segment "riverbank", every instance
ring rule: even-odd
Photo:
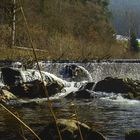
[[[17,61],[28,60],[26,61],[34,60],[34,57],[33,52],[31,48],[27,48],[27,49],[20,47],[21,48],[16,47],[12,48],[6,47],[0,47],[0,60],[3,61],[1,60],[10,61]],[[45,51],[36,50],[37,56],[39,60],[49,59],[48,58],[48,53],[49,52]]]
[[[101,45],[96,45],[94,44],[88,48],[85,47],[83,50],[79,49],[79,51],[74,49],[75,50],[61,50],[60,52],[60,49],[56,47],[56,49],[55,50],[45,49],[37,49],[35,50],[38,58],[39,60],[43,60],[46,61],[46,60],[58,62],[56,61],[62,61],[67,62],[72,61],[76,62],[79,61],[84,62],[88,61],[92,62],[94,60],[100,61],[104,60],[121,59],[140,59],[140,52],[132,52],[130,49],[129,45],[125,42],[117,42],[113,44],[106,50],[106,46]],[[34,60],[34,57],[33,52],[31,48],[23,47],[16,47],[10,48],[7,46],[3,47],[0,47],[0,60],[21,61],[30,61]],[[105,51],[100,51],[100,49],[102,49]],[[99,46],[99,50],[97,49]],[[89,50],[91,49],[92,51]],[[95,48],[95,52],[94,50]],[[86,49],[88,50],[85,50]]]

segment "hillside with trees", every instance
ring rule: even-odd
[[[22,5],[29,24],[30,29],[33,41],[36,48],[40,49],[47,50],[46,56],[44,55],[45,59],[66,60],[88,60],[102,58],[107,56],[110,57],[119,58],[127,52],[126,48],[121,44],[116,44],[114,37],[113,38],[114,31],[110,22],[111,14],[108,9],[109,0],[22,0]],[[7,48],[11,46],[11,39],[13,4],[10,0],[4,0],[0,5],[1,14],[0,19],[0,29],[1,35],[0,39],[1,43],[1,47]],[[16,13],[16,29],[15,46],[26,47],[30,47],[28,36],[26,30],[21,12],[17,10]],[[18,9],[19,5],[17,0],[15,8]]]
[[[129,36],[131,30],[135,31],[136,34],[139,38],[140,36],[140,19],[139,21],[140,15],[140,7],[139,9],[140,5],[140,1],[138,0],[117,0],[117,3],[116,0],[110,0],[110,5],[109,7],[112,13],[113,17],[112,21],[117,33],[123,35]]]

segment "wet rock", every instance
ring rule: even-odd
[[[6,67],[2,68],[1,67],[3,82],[4,80],[4,84],[10,86],[15,85],[21,82],[22,80],[22,78],[19,70]]]
[[[81,90],[74,92],[73,92],[66,96],[68,97],[65,98],[78,99],[89,99],[94,97],[93,94],[94,96],[93,91],[89,90],[84,89],[86,90]]]
[[[51,96],[59,92],[61,92],[61,90],[63,87],[63,85],[62,85],[57,82],[51,83],[48,85],[49,84],[44,85],[44,83],[38,80],[34,80],[34,81],[23,83],[25,84],[20,84],[13,86],[10,87],[10,91],[16,95],[20,97],[35,98],[41,98],[46,97],[46,93],[43,91],[46,89],[48,93],[49,96]],[[46,87],[43,87],[44,86]]]
[[[93,82],[89,82],[84,84],[78,89],[81,90],[87,90],[85,89],[89,90],[93,90],[94,88],[95,83]]]
[[[69,81],[75,81],[79,82],[84,80],[91,81],[89,82],[93,81],[91,74],[87,71],[84,67],[73,64],[69,64],[71,65],[67,65],[60,71],[60,75],[62,75],[64,79],[67,79]]]
[[[60,93],[61,91],[64,87],[64,85],[63,84],[56,81],[54,81],[54,82],[48,85],[46,85],[49,96],[53,95],[57,93]]]
[[[120,93],[124,96],[123,97],[130,99],[140,99],[140,82],[136,80],[128,79],[130,78],[124,79],[116,78],[108,77],[103,80],[98,82],[95,87],[94,90],[95,91],[105,92],[109,93],[113,92],[114,93]]]
[[[71,98],[72,99],[76,98],[77,99],[89,99],[93,97],[93,90],[95,83],[93,82],[87,82],[89,83],[84,83],[79,89],[78,91],[70,93],[70,94],[65,97],[67,98]]]
[[[2,74],[3,80],[5,84],[5,85],[9,86],[9,91],[13,93],[15,95],[19,97],[36,98],[41,98],[46,97],[45,89],[47,89],[48,95],[51,96],[59,92],[63,89],[64,86],[61,79],[59,78],[58,78],[52,74],[46,73],[46,76],[44,72],[42,72],[43,77],[44,81],[43,82],[40,80],[41,78],[40,74],[36,71],[32,70],[24,71],[17,69],[9,68],[5,67],[3,68],[2,69]],[[43,87],[45,86],[45,88]],[[45,85],[44,84],[45,82]]]
[[[124,83],[123,79],[121,79],[108,77],[103,80],[98,82],[95,87],[94,89],[95,91],[108,92],[120,93],[124,93],[133,92],[133,88],[125,82]]]
[[[133,130],[125,134],[125,140],[140,140],[140,130]]]
[[[43,89],[43,84],[42,82],[38,80],[33,80],[35,81],[28,82],[21,84],[20,84],[13,86],[10,87],[10,91],[16,95],[16,96],[21,97],[34,98],[38,98],[36,97],[41,98],[46,97]]]
[[[124,95],[125,98],[132,99],[140,100],[140,93],[138,92],[132,92],[134,93],[129,92],[128,94]]]
[[[0,100],[4,102],[11,100],[16,100],[18,98],[16,96],[7,90],[1,89],[0,92]]]
[[[75,120],[69,120],[63,119],[59,119],[57,122],[57,124],[59,128],[63,140],[79,140],[81,139],[80,136],[78,128],[79,126],[82,134],[83,139],[86,140],[104,140],[106,139],[101,133],[94,131],[89,127],[85,124],[77,121]],[[42,140],[59,140],[59,139],[55,123],[53,122],[51,123],[49,123],[40,134],[41,135],[39,135]]]

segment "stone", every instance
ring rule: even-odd
[[[94,90],[95,91],[105,92],[110,93],[110,92],[119,93],[124,93],[133,92],[133,90],[132,86],[131,86],[125,82],[124,83],[123,79],[108,77],[103,80],[98,82],[95,87]]]
[[[1,89],[0,92],[0,100],[5,102],[11,100],[16,100],[17,98],[15,95],[7,90]]]
[[[89,90],[93,90],[94,88],[95,83],[93,82],[89,82],[84,84],[78,89],[81,90],[87,90],[85,89]]]
[[[125,79],[117,78],[108,77],[103,80],[98,82],[95,86],[94,91],[98,92],[99,90],[99,92],[116,93],[121,93],[121,94],[124,98],[133,99],[140,100],[140,82],[138,80],[134,80],[127,78]]]
[[[52,82],[51,84],[47,85],[46,85],[49,96],[51,96],[57,93],[60,93],[61,91],[64,87],[64,85],[56,81]]]
[[[35,71],[30,70],[26,71],[22,71],[22,70],[5,67],[3,68],[2,69],[2,74],[3,80],[5,84],[5,85],[9,86],[9,91],[13,93],[15,95],[19,97],[34,98],[43,98],[47,96],[46,92],[45,94],[45,89],[50,97],[51,96],[57,93],[61,92],[61,91],[64,87],[63,83],[61,79],[57,77],[52,74],[47,73],[46,76],[42,71],[44,78],[45,78],[43,82],[40,79],[40,75],[39,73],[35,74],[37,72]],[[45,83],[47,84],[44,84]]]
[[[81,132],[82,134],[83,140],[106,140],[106,138],[100,133],[91,129],[90,127],[85,124],[75,120],[62,119],[58,119],[57,122],[57,124],[61,134],[63,140],[79,140],[81,139],[80,136],[78,127],[80,127]],[[59,140],[58,134],[55,123],[54,122],[50,122],[39,135],[39,136],[41,139],[42,140]]]
[[[20,97],[35,98],[44,98],[46,97],[46,93],[43,91],[46,89],[48,93],[49,96],[55,95],[56,93],[61,92],[62,88],[63,90],[63,85],[59,84],[58,82],[54,82],[49,84],[46,84],[44,88],[43,86],[45,85],[43,85],[44,83],[39,80],[33,80],[35,81],[28,82],[21,84],[20,84],[13,86],[10,87],[10,91],[16,95],[16,96]]]
[[[80,90],[78,91],[74,92],[76,93],[72,93],[74,94],[74,98],[79,99],[88,99],[93,98],[93,94],[92,91],[88,90]]]
[[[140,140],[140,130],[133,130],[125,134],[125,140]]]
[[[14,69],[6,67],[2,68],[1,67],[3,82],[4,80],[4,84],[10,86],[15,85],[21,82],[22,80],[22,78],[19,70]]]

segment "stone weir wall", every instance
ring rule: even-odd
[[[103,62],[110,63],[140,63],[140,59],[104,59],[100,60],[88,60],[90,61],[86,60],[75,61],[65,60],[60,60],[62,61],[58,60],[54,60],[50,61],[51,60],[45,60],[44,62],[44,60],[41,62],[50,63],[105,63]],[[4,67],[7,66],[8,67],[13,66],[11,65],[17,61],[7,60],[0,60],[0,67]],[[21,62],[22,64],[22,61]]]

